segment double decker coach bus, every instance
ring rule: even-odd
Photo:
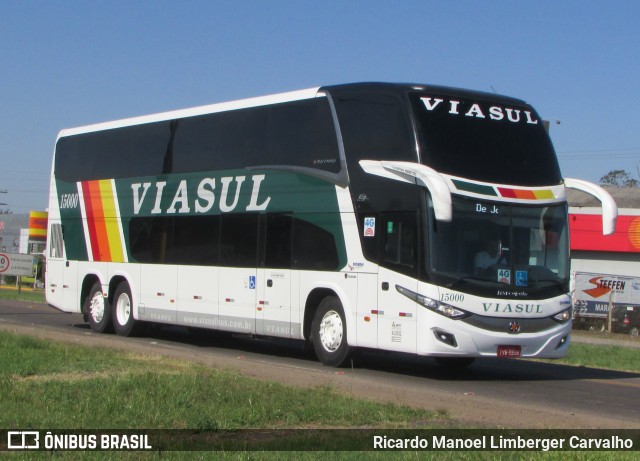
[[[563,179],[549,137],[535,109],[519,99],[437,86],[371,83],[330,86],[158,114],[61,131],[56,142],[51,181],[46,278],[48,303],[62,311],[82,313],[94,331],[133,335],[145,321],[311,341],[320,361],[331,366],[343,365],[355,348],[370,348],[432,356],[444,364],[466,365],[476,357],[562,357],[568,350],[572,316],[569,292],[569,243],[565,187],[577,187],[597,195],[604,204],[604,233],[612,232],[616,213],[615,202],[599,187],[580,181]]]

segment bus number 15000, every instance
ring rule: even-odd
[[[464,294],[460,293],[441,293],[440,297],[440,301],[445,302],[460,302],[464,301]]]
[[[61,209],[72,208],[77,208],[79,199],[78,194],[62,194],[60,200],[60,207]]]

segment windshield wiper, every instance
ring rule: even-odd
[[[560,281],[557,279],[530,279],[530,281],[535,283],[536,284],[542,282],[547,282],[553,285],[554,285],[560,289],[564,292],[566,289],[565,284]]]
[[[492,280],[485,278],[484,278],[473,276],[467,275],[469,276],[464,276],[457,279],[446,285],[447,288],[452,288],[460,283],[468,281],[470,281],[491,282]]]

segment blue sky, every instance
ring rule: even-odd
[[[36,1],[0,0],[0,192],[1,208],[20,213],[46,208],[52,150],[57,132],[65,128],[138,115],[329,84],[363,81],[430,83],[496,92],[521,98],[534,105],[543,118],[553,121],[551,132],[564,176],[596,181],[611,169],[626,169],[637,179],[640,159],[640,1],[417,1],[403,0],[381,1],[288,0],[236,1]]]

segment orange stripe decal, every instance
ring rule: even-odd
[[[105,225],[105,220],[99,181],[90,181],[89,185],[91,197],[90,197],[94,211],[94,224],[96,232],[99,254],[99,261],[110,261],[110,255],[108,238]]]
[[[555,196],[552,190],[548,189],[535,190],[519,189],[506,188],[502,187],[497,188],[502,197],[507,198],[512,198],[524,200],[537,200],[554,199]]]
[[[101,180],[99,183],[101,194],[105,229],[107,237],[110,256],[110,261],[115,262],[124,262],[123,252],[114,198],[114,192],[111,180]]]
[[[87,228],[91,242],[93,261],[124,262],[125,258],[118,218],[114,187],[111,180],[93,180],[82,183],[82,187],[86,212]]]

